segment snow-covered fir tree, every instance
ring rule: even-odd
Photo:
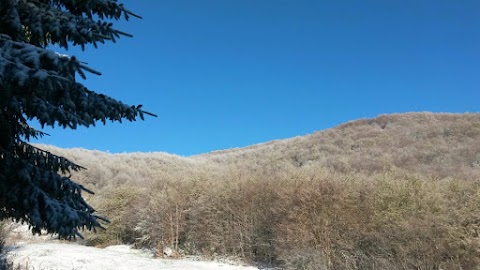
[[[41,137],[46,134],[29,126],[29,120],[36,119],[42,127],[59,125],[64,128],[75,129],[79,126],[94,126],[96,122],[117,121],[124,119],[132,121],[149,113],[142,110],[140,106],[130,106],[107,96],[96,93],[76,81],[76,76],[86,77],[85,72],[101,74],[90,68],[73,56],[62,55],[46,48],[50,44],[68,49],[71,46],[97,45],[106,41],[114,41],[121,36],[131,36],[115,29],[111,22],[122,18],[127,19],[131,16],[138,17],[115,0],[0,0],[0,219],[11,219],[29,224],[35,234],[43,230],[49,233],[56,233],[63,238],[80,236],[79,229],[94,230],[101,226],[100,222],[103,218],[94,214],[94,209],[82,198],[82,192],[93,193],[83,186],[70,180],[70,172],[82,169],[82,167],[64,158],[38,148],[28,143],[30,139]]]

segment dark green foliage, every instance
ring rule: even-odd
[[[76,1],[70,0],[1,0],[0,5],[0,219],[10,218],[18,222],[27,222],[35,233],[45,230],[49,233],[58,233],[61,238],[70,238],[79,235],[79,228],[92,230],[101,226],[99,222],[102,218],[94,215],[94,209],[86,203],[82,196],[82,191],[93,193],[82,186],[70,180],[70,172],[82,169],[82,167],[64,158],[32,146],[27,142],[32,138],[39,138],[46,134],[29,126],[29,120],[36,120],[43,126],[59,127],[75,129],[80,125],[88,127],[99,121],[105,124],[107,120],[116,121],[126,120],[133,121],[147,113],[138,106],[130,106],[104,95],[93,92],[74,80],[77,74],[86,79],[85,71],[99,75],[100,73],[88,67],[76,58],[64,55],[45,49],[48,44],[56,44],[67,49],[69,44],[84,46],[117,38],[121,35],[131,36],[113,28],[111,23],[100,20],[94,21],[94,17],[119,20],[122,16],[126,19],[133,14],[115,1],[89,0]]]

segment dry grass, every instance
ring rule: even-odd
[[[90,170],[75,176],[76,180],[95,187],[97,194],[88,200],[113,221],[106,232],[88,236],[90,244],[100,245],[127,242],[150,248],[169,246],[180,254],[200,254],[206,256],[231,256],[258,263],[279,265],[287,269],[479,269],[480,263],[480,114],[442,114],[420,113],[393,115],[351,122],[332,129],[310,135],[243,148],[216,152],[187,158],[160,153],[109,154],[78,149],[68,150],[49,147],[51,151],[70,157]]]

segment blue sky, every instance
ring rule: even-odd
[[[125,6],[144,17],[115,23],[116,28],[133,34],[134,38],[122,38],[116,43],[107,43],[96,49],[88,47],[84,53],[75,48],[68,51],[104,74],[99,77],[90,74],[84,84],[92,90],[109,95],[130,104],[143,104],[145,109],[160,116],[133,123],[109,123],[91,128],[80,128],[74,131],[58,128],[44,130],[52,135],[40,141],[63,147],[79,147],[113,152],[162,151],[185,156],[236,147],[312,133],[352,120],[388,113],[420,111],[447,112],[478,112],[480,107],[480,2],[475,0],[446,1],[414,0],[373,1],[271,0],[124,0]]]

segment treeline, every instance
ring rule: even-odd
[[[92,245],[130,243],[140,247],[155,248],[170,247],[180,254],[216,257],[234,257],[254,263],[275,265],[290,269],[479,269],[480,259],[480,114],[455,115],[423,113],[385,116],[348,123],[336,128],[306,136],[262,144],[246,148],[221,151],[193,157],[182,157],[160,153],[109,154],[79,149],[69,150],[47,147],[52,151],[69,157],[89,169],[75,176],[77,180],[96,190],[97,194],[89,199],[102,215],[109,217],[112,222],[106,231],[88,235],[86,242]]]

